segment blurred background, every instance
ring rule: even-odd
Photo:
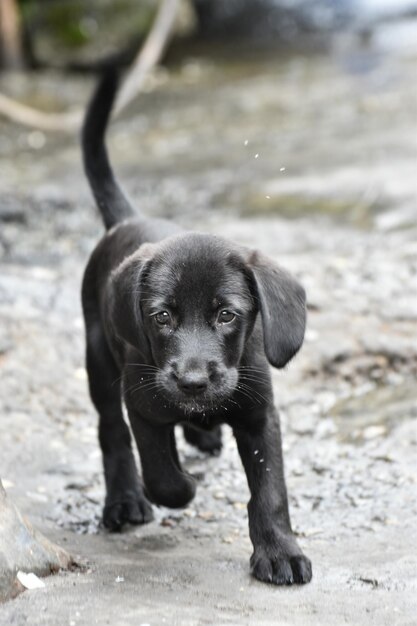
[[[301,624],[361,623],[368,610],[377,624],[412,623],[416,567],[409,547],[416,538],[416,344],[417,1],[408,0],[180,0],[171,37],[159,64],[148,72],[139,93],[112,123],[108,144],[115,170],[136,205],[147,214],[173,219],[185,227],[218,233],[262,250],[297,275],[308,291],[309,319],[304,349],[286,371],[273,373],[277,405],[281,413],[293,525],[314,565],[318,584],[303,588],[304,605],[296,594],[273,596],[267,587],[243,598],[223,572],[230,572],[246,590],[248,546],[246,514],[247,487],[232,437],[226,432],[225,449],[220,459],[204,459],[182,440],[180,447],[187,468],[201,477],[197,499],[184,511],[157,510],[155,523],[113,540],[99,528],[103,491],[100,456],[96,439],[96,417],[88,397],[84,364],[84,341],[79,296],[83,267],[103,229],[82,171],[77,124],[102,67],[112,61],[128,71],[152,27],[159,4],[150,0],[0,0],[0,412],[0,475],[9,494],[46,534],[100,564],[96,572],[81,575],[72,588],[58,577],[59,597],[48,604],[50,624],[61,623],[62,598],[75,603],[88,624],[98,608],[117,618],[113,583],[116,570],[134,581],[139,557],[145,572],[140,594],[166,602],[161,616],[187,623],[174,596],[167,597],[152,558],[163,554],[171,592],[185,594],[190,607],[208,607],[222,620],[211,599],[231,612],[232,623],[245,623],[241,606],[261,625],[276,608],[293,623],[295,611]],[[7,605],[11,624],[23,605]],[[125,606],[135,606],[135,598],[124,596]],[[205,579],[209,579],[211,595],[204,595]]]
[[[393,143],[411,147],[410,125],[414,116],[414,86],[417,2],[410,0],[180,0],[172,37],[161,64],[148,74],[139,101],[136,97],[116,138],[115,159],[143,206],[164,214],[211,209],[293,217],[305,212],[326,213],[362,225],[392,209],[392,198],[402,194],[404,202],[393,221],[413,218],[408,201],[413,184],[412,163],[404,164],[401,157],[393,162]],[[151,27],[158,5],[154,0],[91,0],[3,0],[1,4],[0,89],[15,102],[47,113],[82,111],[101,66],[111,62],[127,68],[133,61]],[[0,155],[6,191],[16,184],[21,191],[39,176],[39,188],[52,187],[56,172],[71,177],[64,159],[78,160],[77,127],[57,120],[53,133],[45,133],[43,125],[22,116],[29,130],[1,121]],[[157,198],[153,192],[156,180],[160,184]],[[16,119],[13,104],[7,110]],[[397,167],[401,182],[393,176]]]

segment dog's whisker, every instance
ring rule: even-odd
[[[234,404],[240,408],[241,408],[239,403],[234,400],[235,399],[229,398],[228,397],[227,401],[233,404]]]
[[[261,384],[267,384],[269,381],[269,379],[258,374],[254,373],[239,372],[239,380],[250,380],[257,383]]]
[[[148,369],[143,367],[140,368],[136,368],[131,372],[130,377],[137,376],[155,376],[161,371],[158,367],[158,369]]]
[[[252,387],[244,383],[240,383],[247,391],[257,395],[260,399],[266,402],[267,402],[267,398],[260,392]]]
[[[252,382],[263,385],[266,385],[268,381],[264,378],[261,378],[255,375],[251,374],[240,374],[239,377],[239,381],[244,380]]]
[[[248,389],[252,392],[262,396],[265,397],[265,396],[260,389],[259,384],[260,381],[254,380],[250,378],[242,378],[238,380],[241,385],[246,385],[247,389]],[[267,388],[263,389],[261,386],[261,390],[262,388],[267,394]]]
[[[149,368],[157,370],[162,369],[157,366],[151,364],[145,363],[128,362],[127,364],[126,362],[126,366],[132,365],[135,366],[140,366]]]
[[[237,392],[241,393],[242,395],[246,397],[252,401],[256,401],[246,390],[239,385],[237,385],[236,390],[237,388]]]
[[[156,378],[153,378],[149,379],[145,379],[137,381],[133,386],[139,388],[145,389],[152,386],[156,385],[160,385],[160,382],[155,379]]]
[[[264,402],[267,402],[267,398],[261,394],[261,393],[249,386],[244,383],[239,383],[237,386],[238,390],[239,388],[243,394],[246,393],[247,397],[260,404]],[[254,394],[259,397],[255,397],[251,394]]]
[[[251,375],[256,376],[262,379],[266,379],[268,375],[266,373],[261,371],[261,370],[239,369],[238,371],[239,375]]]
[[[255,375],[251,374],[240,374],[239,379],[240,380],[246,380],[258,383],[265,383],[267,382],[265,378],[261,378]]]
[[[129,387],[125,389],[124,390],[125,393],[130,393],[133,389],[138,388],[142,386],[142,388],[146,388],[146,386],[152,384],[156,384],[156,382],[154,378],[151,379],[150,376],[148,380],[146,378],[142,380],[136,381]]]
[[[124,376],[123,372],[121,376],[116,378],[111,384],[112,387],[118,383],[121,382]]]
[[[140,368],[144,372],[160,372],[161,368],[154,366],[145,364],[137,363],[128,363],[127,365],[126,363],[126,368],[129,367],[136,367]]]
[[[112,386],[122,381],[126,378],[126,372],[124,371],[121,376],[120,376],[117,378],[112,382]],[[143,372],[144,376],[152,376],[153,374],[153,372],[148,372],[150,373]]]
[[[240,370],[247,369],[254,370],[265,371],[265,367],[261,367],[253,365],[239,365],[238,368]]]
[[[137,393],[140,391],[145,391],[150,392],[154,390],[161,390],[161,386],[159,383],[155,382],[153,383],[149,383],[143,386],[140,384],[128,392],[132,395]]]
[[[269,384],[267,387],[266,381],[264,381],[248,377],[240,377],[238,381],[246,384],[255,392],[261,393],[263,392],[259,390],[262,390],[266,392],[269,387]]]

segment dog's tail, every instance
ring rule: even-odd
[[[89,105],[82,128],[82,152],[85,171],[106,228],[110,229],[113,225],[135,214],[134,209],[117,182],[110,165],[105,144],[105,133],[117,90],[119,80],[117,70],[113,68],[106,69],[97,87]]]

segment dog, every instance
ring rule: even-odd
[[[113,174],[104,139],[118,85],[117,71],[105,71],[88,107],[82,131],[82,150],[85,171],[107,231],[92,253],[83,278],[82,300],[86,331],[86,361],[91,399],[99,415],[99,440],[102,452],[106,489],[103,523],[111,531],[118,531],[126,524],[142,524],[152,520],[152,504],[182,508],[195,496],[195,479],[183,470],[177,452],[174,427],[182,424],[186,440],[201,450],[215,454],[221,449],[221,423],[231,425],[252,495],[248,504],[249,532],[254,549],[250,561],[251,574],[259,580],[279,585],[310,582],[312,575],[311,561],[300,550],[291,528],[283,466],[279,417],[274,406],[269,364],[282,369],[299,350],[303,342],[306,320],[306,297],[303,287],[287,272],[260,253],[217,236],[180,230],[172,221],[144,217],[132,207]],[[132,451],[130,430],[123,417],[122,397],[141,460],[143,483],[140,479]]]

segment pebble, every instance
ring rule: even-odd
[[[209,511],[204,511],[199,513],[198,514],[198,518],[208,521],[212,520],[215,518],[215,514],[213,512]]]
[[[382,425],[373,425],[375,426],[370,426],[364,429],[362,433],[363,438],[367,440],[369,440],[384,436],[386,435],[387,431],[386,427]]]
[[[17,579],[26,589],[31,590],[43,588],[45,587],[45,583],[37,576],[33,573],[26,573],[19,570],[16,576]]]

